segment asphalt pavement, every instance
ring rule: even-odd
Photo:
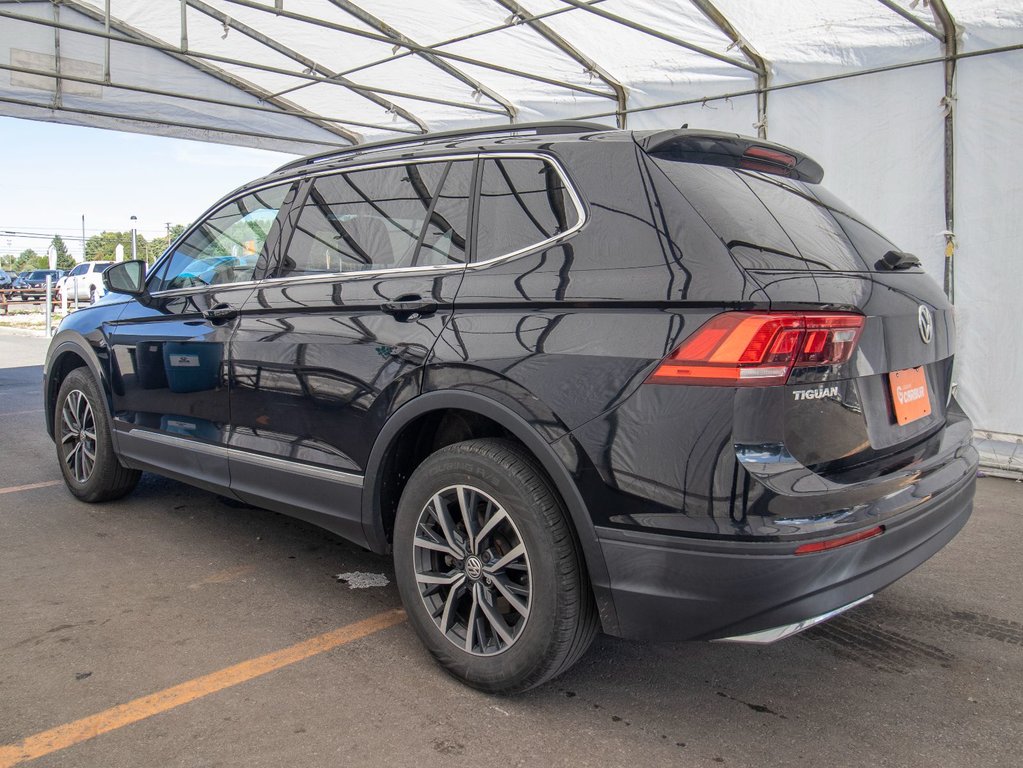
[[[80,504],[65,491],[44,426],[40,389],[45,339],[0,333],[0,767],[20,765],[120,768],[192,766],[756,766],[1021,766],[1023,760],[1023,483],[991,478],[979,480],[975,513],[963,532],[940,554],[863,606],[818,628],[769,647],[700,643],[645,644],[600,637],[577,667],[538,690],[512,698],[488,696],[465,688],[438,670],[395,609],[401,608],[389,562],[311,526],[149,474],[125,500],[101,505]]]

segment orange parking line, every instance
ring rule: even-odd
[[[0,768],[8,768],[72,746],[113,730],[123,727],[257,677],[380,631],[403,621],[406,616],[402,610],[394,609],[320,635],[286,648],[260,656],[114,707],[94,715],[32,735],[18,743],[0,747]]]
[[[1,488],[0,489],[0,495],[54,486],[63,484],[63,480],[52,480],[31,484]]]

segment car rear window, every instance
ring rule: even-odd
[[[874,271],[886,252],[898,249],[889,240],[865,223],[833,196],[818,187],[750,172],[682,163],[656,158],[655,163],[723,240],[735,260],[746,269],[855,272]]]

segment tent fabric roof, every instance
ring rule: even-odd
[[[960,335],[957,371],[959,398],[977,426],[993,440],[1023,441],[1023,399],[1004,395],[1023,382],[1023,339],[1006,334],[1005,313],[1023,294],[1023,272],[1010,262],[1023,240],[1023,167],[1018,146],[1023,132],[1023,4],[994,0],[353,0],[0,0],[0,114],[249,146],[303,154],[395,136],[486,125],[576,118],[636,129],[690,126],[756,135],[797,147],[825,166],[825,183],[904,249],[915,253],[955,301]]]
[[[940,57],[945,36],[940,9],[970,34],[982,27],[988,44],[1020,43],[1020,13],[992,0],[846,0],[842,2],[727,0],[436,0],[424,4],[397,0],[32,0],[0,3],[0,45],[8,49],[9,83],[0,82],[0,113],[46,119],[48,113],[69,122],[304,152],[391,136],[479,124],[583,117],[631,127],[662,127],[674,112],[658,105],[692,102],[706,113],[721,110],[725,95],[729,112],[742,111],[741,133],[766,129],[755,91],[877,67],[898,67]]]

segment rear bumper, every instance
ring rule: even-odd
[[[618,623],[616,634],[630,638],[652,640],[723,639],[796,624],[847,606],[889,585],[933,556],[964,526],[972,511],[975,478],[972,472],[953,487],[903,513],[884,520],[885,532],[877,537],[829,551],[796,556],[793,542],[728,542],[704,540],[639,531],[597,527],[597,533],[606,562]]]

